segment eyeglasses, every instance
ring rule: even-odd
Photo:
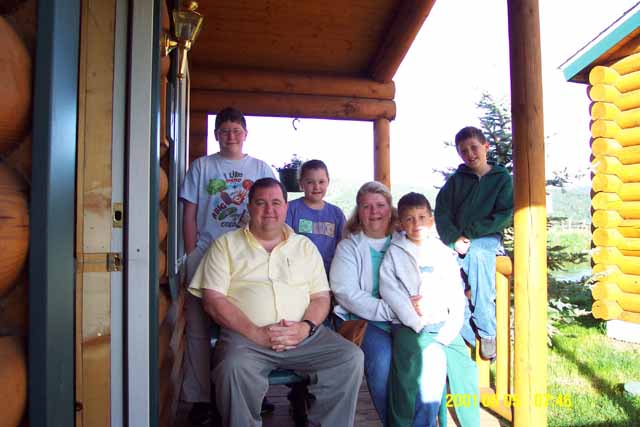
[[[218,129],[217,131],[220,136],[228,137],[232,134],[237,137],[242,136],[244,133],[244,129],[235,128],[233,129]]]

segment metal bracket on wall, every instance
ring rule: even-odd
[[[113,203],[112,211],[113,215],[112,217],[113,219],[113,227],[116,228],[122,228],[123,226],[124,218],[124,214],[123,203],[119,202],[115,202],[117,203]]]
[[[108,253],[107,256],[107,270],[110,272],[117,272],[122,270],[122,255],[119,253]]]

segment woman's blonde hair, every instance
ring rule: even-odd
[[[371,181],[362,185],[358,191],[356,197],[356,206],[349,217],[345,226],[346,236],[347,237],[352,234],[355,234],[362,231],[362,225],[359,218],[358,211],[362,198],[367,194],[379,194],[383,196],[389,205],[391,210],[391,215],[387,231],[387,235],[391,234],[396,229],[398,220],[397,211],[393,205],[392,196],[388,188],[383,184],[377,181]]]

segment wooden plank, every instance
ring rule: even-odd
[[[82,373],[84,385],[82,403],[82,412],[83,424],[87,426],[102,426],[106,427],[110,426],[110,397],[108,392],[110,381],[110,335],[104,335],[89,340],[83,341],[82,345],[83,361],[83,368]]]
[[[77,186],[76,215],[76,254],[77,264],[76,287],[76,400],[83,405],[76,417],[76,426],[110,426],[110,340],[110,278],[106,268],[106,252],[110,252],[112,223],[111,202],[112,181],[111,172],[113,84],[115,26],[115,1],[83,0],[81,10],[81,20],[78,123]]]
[[[273,72],[256,69],[220,68],[193,69],[190,74],[192,90],[197,89],[232,91],[262,92],[276,94],[299,94],[383,99],[392,100],[395,95],[395,86],[394,82],[381,83],[368,79],[312,73],[297,73]]]
[[[75,330],[74,334],[75,350],[75,402],[82,402],[85,396],[84,387],[84,382],[83,369],[84,365],[83,360],[82,331],[82,327],[83,311],[82,307],[83,281],[83,274],[80,269],[76,269],[75,277],[76,281],[75,312]],[[83,419],[84,410],[76,411],[75,419],[76,427],[80,427],[84,426]]]
[[[305,1],[274,0],[267,2],[238,1],[225,3],[224,14],[220,13],[218,5],[213,2],[201,2],[199,11],[207,18],[202,32],[189,55],[191,68],[225,66],[259,68],[271,70],[313,71],[359,75],[364,72],[377,49],[397,4],[398,0],[358,0],[345,2],[341,0]]]
[[[513,132],[514,186],[514,259],[514,297],[515,317],[514,392],[520,403],[514,407],[514,427],[547,425],[547,408],[534,405],[534,396],[546,394],[547,378],[547,329],[539,326],[547,324],[547,305],[546,218],[545,165],[540,33],[538,0],[508,0],[509,42],[511,70],[511,97]]]
[[[369,75],[375,80],[381,82],[390,82],[395,74],[434,4],[436,0],[414,0],[399,2],[399,6],[392,24],[387,32],[385,38],[369,68]]]
[[[383,119],[374,120],[374,179],[385,184],[389,189],[391,185],[390,176],[390,124],[389,120]]]
[[[82,8],[83,44],[81,56],[82,64],[82,86],[80,107],[82,120],[79,125],[80,132],[79,145],[84,145],[83,169],[79,171],[83,178],[82,214],[83,218],[83,239],[81,247],[83,252],[106,252],[110,250],[112,220],[111,205],[112,178],[111,171],[113,92],[115,5],[114,1],[85,0]]]
[[[362,98],[304,95],[277,95],[257,93],[225,91],[193,90],[191,94],[191,111],[213,114],[225,107],[231,106],[239,109],[248,115],[279,117],[290,117],[369,121],[384,118],[390,120],[395,119],[396,109],[395,102],[388,100],[378,100]]]

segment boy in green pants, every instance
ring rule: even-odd
[[[392,361],[389,385],[388,426],[435,426],[447,377],[449,381],[453,402],[469,402],[469,405],[456,407],[456,412],[463,427],[479,427],[479,394],[477,380],[477,369],[460,335],[463,322],[466,299],[455,252],[441,242],[435,231],[433,214],[429,202],[422,194],[410,193],[401,198],[398,204],[398,210],[403,233],[396,233],[382,262],[380,270],[380,294],[397,315],[397,323],[392,327],[393,343]]]

